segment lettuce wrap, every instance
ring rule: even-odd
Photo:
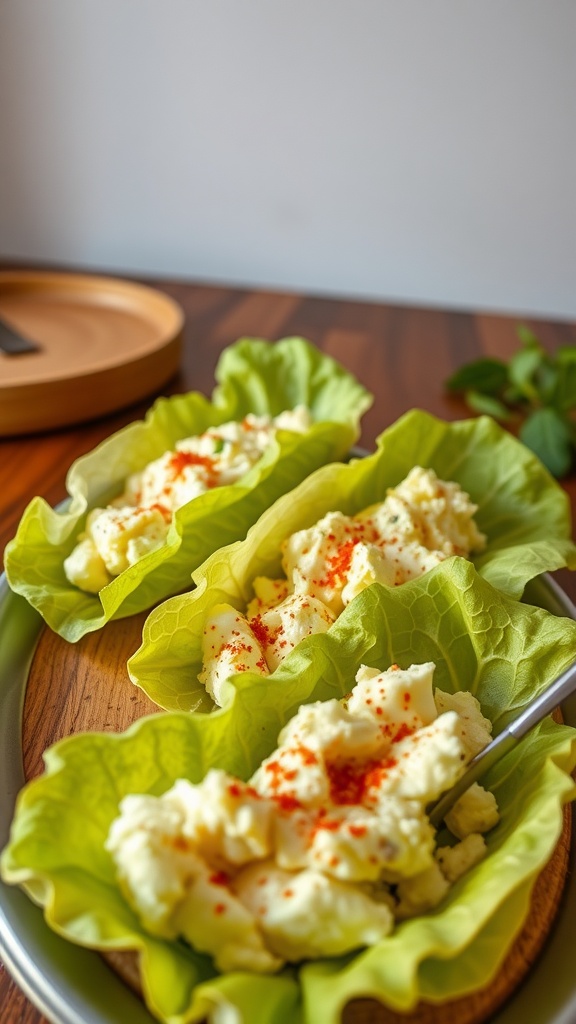
[[[407,414],[379,436],[377,452],[367,458],[321,468],[265,512],[243,541],[216,552],[193,576],[196,590],[168,600],[149,615],[144,627],[142,645],[127,663],[131,678],[155,703],[168,710],[208,710],[214,705],[198,677],[202,664],[202,634],[207,618],[214,607],[223,601],[242,611],[253,596],[252,582],[256,576],[281,576],[281,542],[293,532],[311,526],[331,509],[351,515],[385,498],[387,489],[402,480],[413,466],[431,467],[442,480],[458,482],[479,508],[474,518],[487,539],[486,549],[471,559],[482,576],[502,592],[519,599],[527,582],[542,572],[576,565],[576,548],[570,539],[570,509],[568,497],[535,456],[487,416],[448,424],[417,409]],[[274,691],[278,669],[265,682]],[[355,599],[350,603],[351,615],[360,613]],[[286,659],[290,669],[292,653]]]
[[[214,375],[218,383],[210,400],[198,392],[158,400],[143,421],[132,423],[74,462],[67,475],[66,485],[70,498],[65,508],[54,510],[39,496],[25,510],[16,535],[6,548],[5,567],[9,586],[38,610],[50,627],[71,642],[115,619],[141,611],[190,585],[192,572],[217,548],[245,536],[247,530],[267,506],[324,463],[343,457],[358,437],[360,417],[373,401],[370,395],[343,367],[301,338],[287,338],[274,344],[254,339],[241,339],[222,353]],[[84,593],[66,579],[63,566],[85,524],[88,512],[120,493],[127,477],[172,448],[179,439],[202,433],[211,426],[242,419],[248,413],[274,416],[301,403],[309,409],[315,423],[305,435],[281,431],[252,470],[234,484],[215,488],[188,502],[174,513],[165,544],[141,558],[95,594]]]
[[[147,934],[122,896],[104,842],[120,801],[127,793],[163,794],[178,777],[198,782],[210,767],[219,767],[247,779],[275,746],[278,731],[302,703],[346,695],[361,663],[383,670],[394,662],[404,669],[414,662],[434,661],[436,686],[449,692],[470,688],[493,723],[495,734],[572,662],[576,645],[576,623],[506,597],[483,580],[468,561],[455,558],[395,590],[374,584],[350,604],[328,634],[306,639],[279,669],[274,689],[258,676],[247,673],[230,678],[227,706],[210,714],[166,713],[142,719],[123,734],[82,734],[62,740],[45,754],[46,773],[26,786],[20,795],[10,839],[0,861],[3,880],[22,886],[43,911],[50,926],[71,941],[98,950],[137,950],[146,1004],[159,1020],[172,1024],[199,1021],[216,1008],[235,1007],[235,1020],[253,1024],[338,1024],[343,1007],[356,997],[372,997],[397,1010],[409,1011],[422,999],[444,1002],[490,983],[527,914],[532,885],[551,855],[563,827],[563,805],[576,796],[576,788],[569,774],[576,764],[576,730],[546,720],[482,779],[495,795],[502,815],[499,825],[487,835],[488,856],[459,880],[436,910],[398,925],[389,938],[347,957],[304,963],[269,977],[242,972],[218,976],[210,960],[181,941],[166,941]]]

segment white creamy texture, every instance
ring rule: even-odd
[[[254,580],[254,597],[244,613],[236,612],[235,628],[241,631],[245,644],[258,647],[258,657],[250,665],[250,670],[265,676],[272,672],[304,637],[327,631],[346,605],[375,581],[392,587],[420,575],[451,555],[465,556],[483,549],[487,540],[478,530],[473,518],[477,508],[457,483],[440,481],[433,470],[415,467],[397,487],[389,490],[385,500],[351,517],[339,511],[329,512],[313,526],[290,535],[282,545],[282,566],[286,579],[275,580],[259,577]],[[228,645],[232,638],[226,635],[225,623],[230,620],[229,606],[217,605],[209,615],[203,635],[203,667],[199,678],[216,703],[220,703],[223,679],[238,669],[230,665]]]
[[[249,671],[264,675],[268,671],[262,650],[257,638],[243,615],[227,603],[214,606],[213,613],[204,633],[204,643],[205,655],[203,672],[206,676],[206,682],[216,703],[222,705],[223,701],[222,688],[226,680],[235,673]],[[199,678],[203,680],[202,672]]]
[[[475,782],[456,803],[446,817],[446,823],[452,833],[460,839],[464,840],[474,833],[480,833],[491,830],[498,821],[498,809],[494,795]]]
[[[436,850],[436,858],[442,873],[449,883],[453,883],[484,857],[486,852],[486,845],[483,837],[479,832],[470,833],[459,843],[452,847],[447,846]],[[486,832],[498,822],[498,814],[491,825],[486,827]],[[486,794],[492,796],[494,794]]]
[[[63,564],[67,580],[87,592],[96,593],[149,552],[159,548],[165,541],[174,511],[213,487],[232,484],[244,476],[261,457],[278,430],[288,430],[299,433],[307,432],[312,423],[311,415],[303,405],[281,413],[276,417],[248,415],[240,422],[233,421],[211,428],[201,435],[185,438],[176,443],[176,449],[167,452],[127,479],[124,492],[105,508],[95,508],[88,516],[84,533],[79,536],[77,544]]]
[[[197,949],[211,955],[220,971],[274,972],[285,962],[343,954],[377,942],[392,931],[395,921],[427,911],[442,901],[453,882],[485,855],[485,843],[479,832],[497,824],[498,814],[493,796],[477,785],[459,801],[458,826],[475,825],[456,846],[436,849],[436,837],[425,808],[461,774],[469,757],[466,740],[471,724],[486,728],[478,703],[465,703],[466,720],[454,710],[437,713],[437,705],[446,695],[432,692],[434,665],[429,663],[402,670],[395,666],[383,672],[362,666],[351,695],[343,701],[331,700],[302,706],[279,734],[277,749],[264,761],[247,784],[215,768],[197,785],[180,778],[164,796],[130,795],[121,802],[119,816],[112,824],[106,845],[113,858],[122,892],[149,932],[168,938],[184,937]]]

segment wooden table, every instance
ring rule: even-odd
[[[291,335],[303,335],[350,369],[376,395],[372,409],[364,416],[361,443],[371,450],[376,436],[408,408],[421,407],[449,421],[469,414],[462,402],[443,393],[443,382],[456,367],[482,355],[509,357],[517,347],[515,328],[518,318],[502,316],[303,296],[294,294],[149,279],[145,282],[161,289],[181,303],[186,315],[185,340],[181,371],[164,393],[169,394],[193,389],[210,393],[214,385],[213,372],[220,350],[243,335],[275,339]],[[65,498],[65,473],[71,462],[128,422],[141,417],[154,398],[99,421],[44,435],[0,440],[0,551],[13,536],[27,501],[39,493],[53,505]],[[4,1024],[47,1024],[46,1019],[28,1002],[0,964],[0,1021]],[[560,344],[576,344],[576,325],[524,318],[551,352]],[[576,604],[576,575],[564,571],[556,574],[557,581]],[[576,476],[564,483],[576,513]]]

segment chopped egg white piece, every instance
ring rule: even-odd
[[[413,730],[424,725],[428,725],[436,719],[439,711],[432,695],[432,682],[435,665],[429,662],[412,667],[408,670],[394,669],[387,674],[384,681],[381,672],[361,665],[356,677],[357,683],[347,703],[349,712],[356,715],[366,715],[376,720],[381,726],[385,723],[391,723],[392,729],[396,728]]]
[[[239,898],[252,911],[266,937],[267,946],[284,961],[296,961],[343,954],[356,947],[375,944],[393,929],[393,916],[388,906],[373,899],[359,888],[346,885],[321,872],[308,869],[294,874],[268,863],[246,869],[236,879],[235,890]]]
[[[278,746],[246,783],[214,768],[197,785],[180,778],[163,796],[133,795],[123,798],[105,846],[113,858],[121,890],[147,930],[167,938],[183,937],[198,950],[212,956],[219,971],[275,972],[286,962],[344,954],[379,941],[392,931],[395,921],[431,910],[446,896],[451,884],[485,855],[486,845],[480,833],[497,824],[498,812],[493,796],[475,785],[455,806],[457,845],[436,849],[436,835],[426,813],[427,806],[462,773],[470,756],[465,741],[467,721],[453,708],[437,713],[445,695],[432,691],[434,664],[428,663],[403,670],[394,665],[384,672],[362,665],[349,698],[303,705],[279,734]],[[467,713],[468,701],[454,701]]]
[[[289,593],[289,588],[288,583],[285,579],[273,580],[266,577],[256,577],[253,582],[254,597],[252,601],[248,604],[246,612],[246,618],[251,619],[264,611],[277,605],[285,599]]]
[[[393,752],[382,778],[377,776],[367,790],[367,800],[377,800],[384,796],[396,796],[402,799],[417,799],[427,803],[437,799],[440,794],[454,784],[461,773],[463,764],[468,760],[462,738],[463,731],[456,712],[446,712],[435,721],[393,743]]]
[[[293,533],[283,544],[282,568],[296,593],[304,593],[316,597],[337,615],[343,608],[342,593],[345,569],[349,567],[354,546],[361,538],[362,532],[349,517],[339,512],[330,512],[310,528]]]
[[[232,674],[249,671],[268,676],[268,669],[262,649],[255,634],[243,615],[228,604],[216,605],[210,618],[205,625],[203,636],[204,666],[198,678],[206,687],[208,693],[217,704],[222,704],[222,686]]]
[[[177,781],[171,791],[171,800],[182,812],[184,838],[200,846],[212,864],[216,866],[238,865],[267,856],[271,851],[271,837],[273,806],[261,800],[260,795],[253,787],[234,779],[221,770],[211,769],[200,783],[192,787],[183,780]]]
[[[339,511],[329,512],[311,527],[294,532],[282,543],[282,566],[286,579],[255,578],[253,585],[254,594],[245,611],[245,617],[263,652],[268,672],[273,672],[304,637],[327,631],[347,604],[373,583],[395,586],[421,575],[451,555],[467,556],[484,548],[487,539],[478,530],[473,518],[477,508],[457,483],[440,481],[433,470],[415,467],[397,487],[389,490],[385,500],[351,517]],[[220,668],[209,644],[203,648],[204,666],[200,677],[211,695],[220,689],[226,667]],[[469,742],[483,742],[483,727],[471,707],[465,716],[470,719]],[[219,609],[212,609],[204,634],[206,639],[219,616]]]
[[[186,896],[174,914],[173,923],[178,934],[183,936],[197,951],[214,955],[215,966],[222,972],[249,970],[264,973],[274,972],[282,966],[282,960],[271,951],[271,946],[266,944],[254,915],[232,891],[220,876],[205,868],[192,878]]]
[[[64,569],[67,579],[75,581],[75,585],[81,589],[90,592],[98,592],[110,583],[111,577],[106,568],[104,560],[99,553],[92,539],[84,534],[64,562]]]
[[[298,711],[282,730],[278,736],[279,749],[298,747],[319,753],[333,761],[352,756],[364,758],[371,757],[381,750],[383,739],[380,724],[365,713],[352,712],[340,700],[330,700],[301,706]],[[258,771],[258,776],[266,776],[268,761],[264,761],[262,767]]]
[[[342,604],[345,606],[367,587],[376,582],[389,586],[394,586],[396,582],[396,570],[392,560],[388,557],[386,552],[379,550],[376,546],[359,541],[353,548],[347,580],[341,591]]]
[[[399,900],[396,910],[397,919],[401,920],[425,913],[439,904],[449,891],[450,883],[443,873],[438,863],[433,862],[423,871],[407,880],[400,881],[397,888],[397,895]]]
[[[467,555],[471,550],[483,550],[486,539],[476,526],[473,516],[477,509],[468,496],[456,482],[440,480],[433,470],[415,466],[397,487],[389,490],[386,501],[367,510],[356,517],[393,541],[396,536],[410,543],[419,544],[431,551],[436,551],[444,557],[455,554]]]
[[[451,832],[460,839],[466,839],[470,834],[487,831],[494,827],[499,818],[497,803],[493,794],[478,783],[474,783],[458,800],[446,817],[446,823]]]
[[[233,421],[212,427],[203,434],[179,440],[174,450],[168,451],[126,480],[124,491],[105,508],[94,509],[88,516],[85,531],[78,537],[76,545],[64,563],[64,572],[69,581],[86,592],[96,593],[120,574],[147,554],[164,544],[174,512],[198,496],[215,487],[232,484],[243,477],[261,457],[279,429],[305,433],[312,424],[311,414],[303,405],[274,417],[249,414],[240,422]]]
[[[440,848],[436,851],[436,858],[443,874],[449,883],[453,883],[483,859],[486,853],[486,844],[482,835],[477,832],[468,834],[463,840],[452,847],[448,846]],[[497,823],[498,817],[493,823]]]
[[[86,535],[91,541],[104,563],[106,569],[111,576],[118,575],[136,562],[150,551],[156,550],[164,541],[169,527],[163,510],[157,507],[127,508],[95,509],[89,514],[86,525]]]
[[[328,811],[325,806],[312,811],[296,811],[289,817],[279,816],[275,822],[276,856],[278,864],[283,868],[294,870],[311,867],[344,881],[361,882],[394,881],[402,877],[409,877],[423,870],[430,864],[434,846],[434,832],[427,819],[423,817],[421,804],[415,801],[379,800],[377,808],[360,805],[337,804]]]
[[[308,636],[326,632],[335,620],[335,615],[315,597],[296,593],[288,596],[276,606],[267,608],[249,621],[249,625],[259,639],[269,671],[272,672],[297,645],[301,640]]]
[[[464,730],[463,738],[468,752],[472,758],[490,742],[492,726],[490,720],[483,716],[479,702],[475,696],[468,691],[460,691],[452,694],[437,691],[435,698],[436,706],[439,714],[451,709],[457,712],[463,724]]]

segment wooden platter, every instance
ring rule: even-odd
[[[0,436],[28,434],[86,421],[128,406],[154,393],[174,375],[179,367],[184,316],[179,304],[161,291],[128,281],[90,275],[15,271],[0,272],[0,316],[7,325],[37,345],[37,350],[10,356],[0,350]]]
[[[95,728],[106,731],[123,731],[139,717],[160,710],[129,680],[125,662],[140,644],[142,626],[146,616],[142,615],[110,623],[100,632],[87,635],[73,646],[46,628],[42,630],[29,673],[24,706],[23,729],[24,772],[28,780],[43,771],[42,753],[48,745],[67,735]],[[529,916],[498,974],[487,987],[463,998],[439,1005],[422,1004],[411,1014],[394,1013],[372,1000],[356,1000],[346,1008],[342,1024],[479,1024],[488,1020],[512,995],[534,964],[546,941],[560,903],[568,871],[570,854],[571,812],[569,806],[565,813],[564,830],[553,856],[535,884]],[[113,967],[132,988],[137,988],[135,958],[131,953],[114,956]]]

